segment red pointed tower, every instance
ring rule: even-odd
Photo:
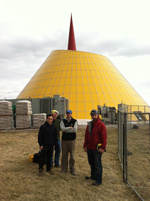
[[[72,14],[71,13],[70,27],[69,35],[68,46],[68,50],[72,50],[76,51],[76,47],[75,40],[74,31],[72,18]]]

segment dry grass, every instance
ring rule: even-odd
[[[149,192],[150,186],[150,157],[149,159],[150,153],[150,140],[149,127],[147,126],[143,126],[145,127],[140,127],[137,129],[131,129],[129,133],[128,134],[128,149],[131,153],[132,151],[132,155],[128,156],[128,180],[129,182],[134,188],[142,197],[145,201],[148,200],[150,200],[150,190]]]
[[[37,136],[38,130],[19,130],[3,132],[0,132],[0,151],[1,155],[0,172],[0,179],[1,183],[0,192],[0,200],[4,201],[8,200],[23,201],[37,201],[51,200],[70,201],[68,200],[77,201],[94,201],[101,201],[99,200],[108,201],[123,201],[127,200],[131,201],[135,201],[139,200],[130,188],[129,186],[122,182],[122,172],[118,158],[118,142],[117,129],[111,127],[107,129],[108,135],[108,139],[107,152],[103,154],[103,183],[100,187],[95,187],[91,186],[92,181],[86,181],[84,176],[90,175],[90,168],[87,160],[87,156],[83,149],[84,134],[85,130],[85,126],[79,126],[77,134],[76,151],[76,176],[72,176],[69,172],[64,174],[60,173],[60,169],[53,168],[54,175],[49,175],[45,172],[42,178],[38,176],[38,165],[34,163],[29,162],[29,155],[34,153],[38,151]]]

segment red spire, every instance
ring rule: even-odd
[[[75,40],[74,31],[72,17],[72,13],[71,15],[70,28],[69,35],[68,46],[68,50],[75,50],[76,52],[76,47]]]

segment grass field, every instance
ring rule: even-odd
[[[129,156],[128,157],[128,181],[136,191],[140,194],[142,198],[146,201],[150,200],[150,153],[150,138],[149,127],[147,126],[142,126],[137,129],[131,129],[128,134],[128,150],[133,154]]]
[[[38,145],[37,140],[38,130],[36,129],[23,130],[3,131],[0,132],[0,151],[1,155],[0,170],[0,200],[3,201],[9,200],[22,201],[42,201],[46,200],[75,201],[118,201],[138,201],[138,198],[131,189],[131,188],[122,181],[122,172],[119,160],[118,159],[118,138],[117,129],[112,127],[107,128],[108,137],[107,152],[104,153],[102,158],[103,164],[103,184],[98,187],[91,186],[92,181],[86,181],[84,177],[90,175],[90,168],[87,160],[87,156],[83,149],[85,126],[79,126],[77,131],[76,150],[75,157],[76,155],[76,176],[72,176],[69,172],[61,174],[61,168],[53,168],[54,175],[50,175],[44,171],[44,175],[42,178],[38,176],[38,165],[29,161],[29,155],[38,152]]]

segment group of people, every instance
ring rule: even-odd
[[[46,162],[46,171],[51,174],[54,174],[51,170],[54,161],[56,167],[60,167],[60,162],[59,164],[61,150],[62,150],[61,167],[61,172],[65,174],[68,170],[68,156],[70,153],[69,164],[70,172],[72,175],[76,175],[75,170],[75,148],[76,140],[77,124],[77,120],[72,117],[72,111],[67,109],[66,114],[66,118],[61,120],[58,117],[58,111],[52,110],[51,114],[47,115],[46,122],[40,127],[38,137],[38,141],[41,152],[39,163],[39,176],[43,176],[43,167]],[[103,169],[101,161],[102,153],[106,150],[107,138],[107,134],[105,125],[100,121],[98,111],[93,109],[90,114],[92,120],[88,124],[85,133],[85,138],[83,146],[84,151],[87,152],[88,160],[91,170],[91,175],[84,178],[87,180],[94,180],[94,183],[91,185],[98,186],[102,184],[102,173]],[[62,131],[62,140],[60,140],[60,131]],[[55,156],[53,161],[53,153],[55,149]]]

